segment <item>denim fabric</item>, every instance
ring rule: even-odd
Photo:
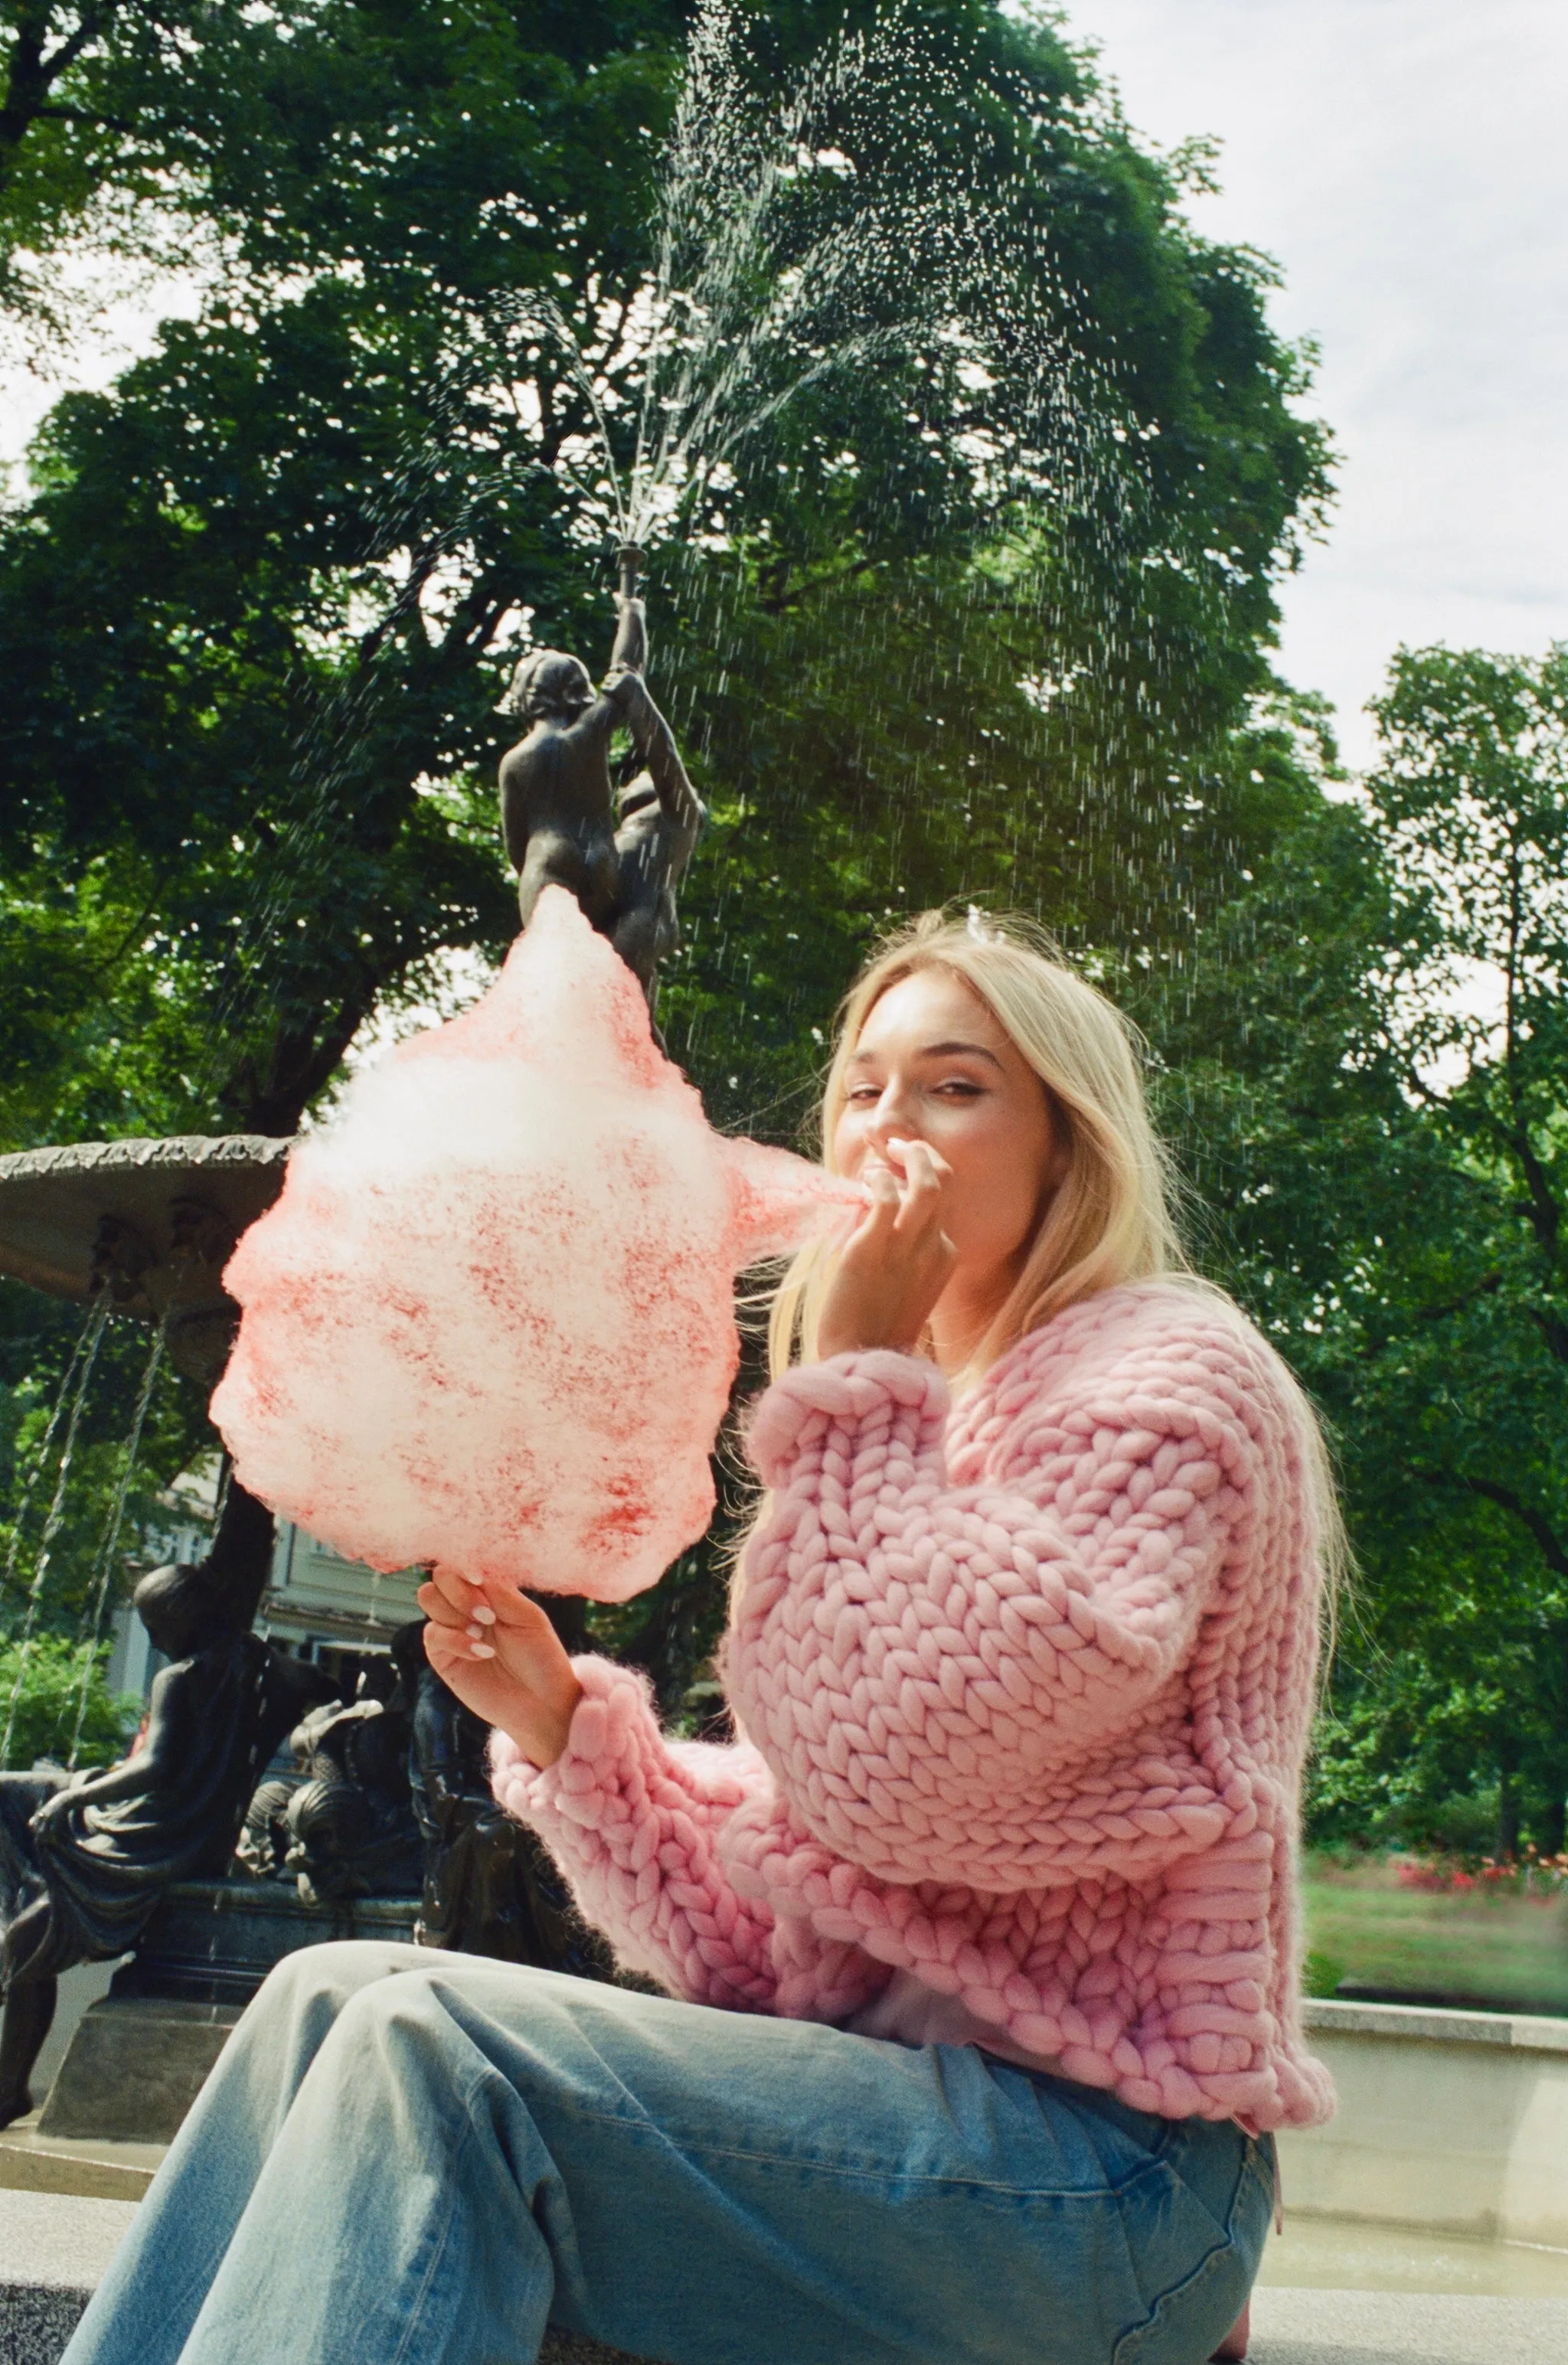
[[[230,2041],[65,2355],[73,2365],[530,2365],[550,2321],[668,2365],[1200,2365],[1233,2323],[1256,2271],[1272,2205],[1273,2148],[1228,2124],[1159,2120],[1093,2090],[947,2045],[912,2048],[816,2024],[731,2013],[477,1959],[367,1943],[308,1948],[276,1969]]]

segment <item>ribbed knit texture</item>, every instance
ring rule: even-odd
[[[497,1798],[540,1833],[622,1961],[689,2000],[799,2017],[843,2020],[903,1967],[1070,2077],[1169,2116],[1242,2117],[1259,2129],[1320,2123],[1333,2109],[1331,2082],[1302,2045],[1294,1865],[1297,1799],[1316,1666],[1319,1586],[1301,1413],[1271,1349],[1225,1304],[1163,1282],[1103,1293],[1020,1341],[949,1416],[946,1380],[930,1362],[879,1351],[794,1370],[766,1391],[750,1426],[750,1452],[774,1502],[746,1556],[745,1591],[728,1651],[728,1691],[747,1743],[728,1749],[665,1740],[639,1676],[592,1656],[575,1663],[585,1689],[563,1757],[541,1773],[498,1733],[492,1747]]]

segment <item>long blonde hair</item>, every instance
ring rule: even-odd
[[[1172,1213],[1173,1183],[1169,1161],[1149,1121],[1143,1088],[1143,1039],[1108,999],[1064,961],[1047,931],[1021,916],[980,914],[971,908],[964,917],[927,911],[884,941],[841,1003],[820,1119],[822,1158],[833,1169],[834,1136],[846,1096],[848,1066],[871,1008],[890,987],[921,971],[941,968],[960,979],[983,1001],[1041,1081],[1067,1158],[1017,1280],[958,1378],[961,1385],[979,1377],[1019,1339],[1069,1306],[1108,1287],[1164,1273],[1192,1277]],[[833,1245],[817,1242],[797,1255],[774,1296],[768,1328],[769,1366],[775,1377],[797,1357],[815,1361],[817,1323],[837,1256]]]
[[[1068,1160],[1016,1282],[954,1384],[958,1390],[973,1383],[1021,1338],[1068,1307],[1108,1287],[1163,1275],[1209,1299],[1233,1304],[1226,1294],[1192,1271],[1174,1215],[1177,1180],[1149,1118],[1142,1080],[1147,1049],[1137,1030],[1109,1000],[1065,962],[1049,933],[1025,917],[979,913],[971,905],[962,918],[938,910],[922,913],[882,943],[842,1002],[820,1115],[822,1155],[832,1170],[834,1135],[846,1100],[848,1066],[871,1008],[893,984],[925,969],[943,968],[963,980],[984,1002],[1042,1082]],[[1303,1479],[1324,1578],[1325,1685],[1335,1642],[1337,1602],[1353,1570],[1329,1450],[1315,1406],[1282,1362],[1280,1380],[1302,1413]],[[836,1249],[818,1241],[795,1257],[773,1297],[768,1324],[768,1366],[775,1378],[794,1360],[815,1361],[817,1321],[834,1267]],[[740,1546],[733,1597],[739,1599]]]

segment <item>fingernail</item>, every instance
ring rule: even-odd
[[[481,1660],[492,1658],[496,1655],[493,1647],[484,1642],[476,1641],[470,1644],[470,1653],[473,1658]]]
[[[486,1603],[472,1605],[472,1617],[483,1625],[494,1624],[497,1620],[497,1613]]]
[[[467,1571],[463,1571],[464,1580],[475,1586],[482,1586],[486,1581],[483,1575],[476,1575]]]

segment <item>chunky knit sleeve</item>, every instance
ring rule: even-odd
[[[498,1732],[490,1744],[493,1788],[502,1808],[538,1833],[561,1868],[587,1920],[609,1938],[620,1961],[689,2001],[767,2012],[772,2008],[775,1982],[768,1952],[774,1917],[765,1904],[741,1901],[714,1860],[713,1835],[743,1802],[771,1790],[771,1781],[754,1749],[666,1742],[656,1722],[643,1676],[597,1657],[582,1657],[573,1663],[583,1690],[563,1755],[547,1770],[536,1768]]]
[[[986,1484],[951,1485],[944,1443],[948,1392],[933,1364],[886,1351],[850,1355],[787,1373],[759,1401],[750,1449],[775,1503],[750,1550],[731,1667],[737,1712],[777,1777],[778,1816],[834,1855],[886,1880],[961,1882],[995,1893],[1110,1871],[1135,1877],[1213,1840],[1225,1815],[1185,1753],[1150,1747],[1136,1786],[1064,1811],[1062,1775],[1123,1747],[1191,1651],[1241,1502],[1251,1446],[1223,1338],[1204,1337],[1200,1318],[1184,1337],[1137,1339],[1053,1385],[1047,1332],[1015,1349],[997,1397],[1007,1450],[985,1453]]]

